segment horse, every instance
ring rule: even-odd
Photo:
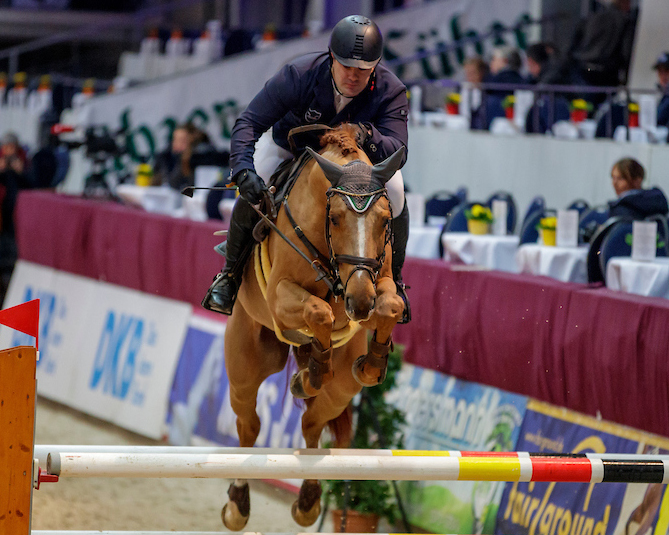
[[[393,327],[402,317],[405,302],[397,295],[391,272],[391,210],[385,184],[401,164],[404,147],[375,167],[357,145],[353,126],[344,124],[323,134],[319,153],[307,148],[313,158],[302,169],[289,193],[284,197],[273,228],[265,239],[255,247],[253,262],[247,262],[235,306],[227,324],[225,339],[226,370],[229,382],[231,406],[235,414],[240,447],[252,447],[258,437],[261,422],[256,412],[256,399],[259,386],[270,375],[285,368],[292,344],[299,371],[291,378],[290,390],[295,397],[304,399],[306,408],[302,418],[302,432],[307,448],[317,448],[322,431],[327,424],[332,431],[337,447],[348,447],[351,439],[351,417],[350,402],[363,386],[374,386],[384,380]],[[221,512],[223,523],[230,530],[242,530],[251,514],[249,490],[246,480],[234,480],[228,490],[228,500]],[[320,513],[321,486],[317,480],[305,480],[292,507],[292,517],[301,526],[313,525]],[[368,348],[367,330],[374,331]]]

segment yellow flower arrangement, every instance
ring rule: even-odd
[[[506,110],[506,109],[514,106],[515,102],[515,96],[513,95],[508,95],[503,99],[502,104],[502,108]]]
[[[480,204],[473,204],[471,208],[465,211],[465,215],[468,220],[481,221],[487,223],[492,223],[494,220],[491,209]]]
[[[631,113],[639,113],[640,109],[638,102],[630,101],[628,105],[628,112]]]
[[[451,92],[446,95],[446,104],[460,104],[461,102],[461,97],[460,93],[455,92]]]
[[[589,102],[584,99],[573,99],[570,104],[570,110],[581,110],[589,112],[593,110],[593,105]]]
[[[542,218],[537,226],[537,229],[548,230],[556,230],[557,222],[557,218],[554,216]]]

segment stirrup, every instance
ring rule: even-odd
[[[410,288],[407,286],[401,281],[395,281],[397,295],[403,300],[404,304],[404,310],[401,319],[397,322],[400,324],[408,324],[411,320],[411,309],[408,297],[406,290]]]
[[[220,271],[215,277],[213,282],[210,286],[201,303],[201,305],[204,309],[226,315],[231,315],[236,298],[239,286],[233,276]],[[216,287],[220,284],[223,277],[226,277],[230,279],[230,283],[234,285],[234,291],[230,302],[224,302],[221,298],[222,303],[220,304],[213,300],[213,294]]]

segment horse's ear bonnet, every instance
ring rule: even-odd
[[[370,166],[359,160],[354,160],[342,166],[325,158],[309,147],[306,148],[309,153],[316,161],[327,178],[331,183],[333,187],[356,184],[359,187],[364,185],[364,189],[371,191],[381,188],[384,188],[386,183],[400,167],[405,151],[404,145],[385,160],[373,166]]]

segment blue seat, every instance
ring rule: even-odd
[[[493,200],[504,200],[507,204],[507,222],[506,226],[507,234],[513,234],[515,230],[517,215],[516,203],[513,197],[509,192],[501,191],[497,191],[490,196],[484,205],[492,209]]]
[[[631,244],[632,226],[633,224],[631,220],[625,220],[614,223],[603,238],[601,244],[598,257],[600,270],[602,275],[602,280],[606,282],[606,267],[610,257],[631,256]]]
[[[663,215],[658,214],[647,217],[645,221],[656,221],[658,225],[658,241],[657,245],[656,256],[661,257],[665,257],[669,256],[669,227],[667,217]]]
[[[447,218],[450,212],[463,201],[458,196],[448,191],[438,191],[427,200],[425,206],[425,222],[427,223],[430,217],[438,217]]]
[[[579,213],[579,218],[585,211],[590,209],[589,203],[583,199],[576,199],[567,206],[567,210],[577,210]]]
[[[454,209],[450,213],[442,229],[442,232],[468,232],[467,220],[465,212],[472,206],[478,203],[472,202],[466,202],[460,204]],[[483,204],[482,202],[477,204]]]
[[[537,243],[539,236],[537,226],[542,218],[546,216],[545,209],[541,208],[542,209],[536,209],[526,217],[520,230],[519,245],[522,245],[528,243]]]
[[[588,279],[588,283],[600,283],[604,282],[604,274],[600,263],[601,247],[603,242],[607,235],[615,225],[621,222],[630,222],[630,219],[616,216],[608,219],[602,224],[598,228],[590,240],[586,263]]]
[[[585,210],[581,215],[579,219],[579,243],[585,243],[589,242],[590,237],[594,236],[597,229],[609,219],[609,207],[603,205]]]
[[[540,195],[534,197],[530,202],[523,218],[521,225],[521,232],[525,225],[526,220],[536,211],[545,209],[545,198]]]

